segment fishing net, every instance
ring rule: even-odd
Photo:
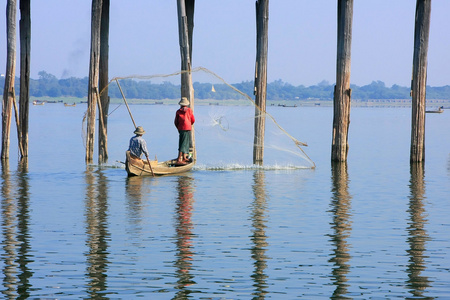
[[[314,168],[316,164],[308,157],[303,148],[306,144],[299,141],[281,127],[275,119],[268,113],[262,114],[265,119],[264,150],[264,156],[263,165],[254,165],[253,160],[255,113],[259,109],[249,95],[252,91],[241,92],[239,84],[231,85],[214,73],[201,67],[192,70],[192,81],[194,85],[194,114],[196,119],[194,130],[196,155],[197,159],[196,169],[247,169],[251,168],[280,169]],[[152,106],[139,107],[137,126],[147,122],[144,127],[152,128],[150,147],[157,155],[160,160],[169,159],[163,155],[169,151],[175,157],[178,138],[177,134],[174,130],[173,120],[180,96],[180,86],[176,84],[177,94],[170,99],[141,99],[131,98],[132,92],[124,82],[131,80],[142,82],[161,82],[169,87],[174,88],[166,80],[180,81],[180,71],[173,74],[144,76],[131,76],[112,79],[109,85],[109,94],[113,94],[115,89],[119,89],[123,98],[120,104],[110,104],[109,121],[117,113],[129,109],[128,103],[151,104],[160,104]],[[132,118],[137,109],[133,106],[129,114]],[[146,117],[139,115],[143,110],[147,110]],[[154,111],[159,111],[153,115]]]

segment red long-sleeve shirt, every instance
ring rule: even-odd
[[[195,118],[192,111],[189,107],[184,106],[177,110],[174,122],[175,125],[178,130],[191,130],[192,128],[192,124],[196,123],[195,122]]]

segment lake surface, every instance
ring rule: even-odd
[[[352,108],[349,141],[350,147],[347,164],[331,164],[332,107],[268,107],[268,111],[288,133],[309,145],[304,150],[317,167],[313,170],[304,159],[299,161],[307,168],[291,168],[275,163],[267,168],[251,168],[234,156],[244,153],[251,159],[244,142],[240,144],[228,142],[236,152],[215,147],[214,135],[202,134],[201,124],[212,111],[223,109],[227,115],[236,115],[252,108],[196,106],[196,115],[199,128],[196,137],[198,148],[198,166],[191,172],[181,176],[127,178],[122,162],[134,127],[123,105],[110,115],[108,129],[109,162],[104,165],[86,165],[82,121],[86,106],[64,107],[61,103],[30,107],[29,159],[26,164],[19,164],[13,126],[10,161],[2,165],[1,190],[1,235],[0,262],[2,299],[135,299],[426,299],[450,299],[450,112],[426,115],[426,163],[410,166],[409,157],[411,108]],[[172,122],[177,107],[168,105],[130,105],[134,119],[146,129],[151,155],[157,154],[160,160],[176,157],[177,135]],[[221,163],[215,167],[212,158]]]

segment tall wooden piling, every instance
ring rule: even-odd
[[[254,164],[263,165],[264,149],[265,119],[266,113],[267,76],[268,41],[268,30],[269,8],[269,0],[256,0],[256,27],[257,31],[256,44],[257,49],[256,53],[255,74],[255,105],[256,103],[255,111],[254,134],[253,159]]]
[[[86,154],[85,158],[88,163],[92,162],[93,158],[95,129],[96,110],[96,106],[99,100],[98,97],[99,71],[100,41],[101,16],[102,10],[102,0],[92,0],[91,27],[91,44],[90,55],[89,78],[88,97],[87,120],[86,150]]]
[[[427,59],[430,24],[431,6],[431,0],[417,0],[416,5],[415,31],[414,36],[413,72],[411,85],[412,97],[412,117],[411,136],[410,159],[411,162],[421,162],[425,160],[425,120],[426,98]]]
[[[30,64],[31,42],[31,17],[30,0],[20,0],[20,9],[21,13],[20,26],[20,85],[19,112],[19,135],[18,139],[20,139],[19,144],[21,145],[22,157],[28,157],[28,148],[29,106],[30,74]]]
[[[181,75],[181,97],[186,97],[190,102],[190,107],[193,111],[195,105],[194,97],[194,91],[192,81],[192,76],[191,72],[192,68],[192,47],[194,20],[193,22],[194,12],[195,0],[177,0],[178,21],[179,31],[179,40],[181,60],[181,70],[183,71]],[[193,159],[196,160],[195,137],[194,130],[191,131],[191,136],[193,155]]]
[[[99,75],[99,90],[101,91],[99,105],[99,114],[101,114],[98,133],[99,134],[98,141],[98,157],[99,163],[106,162],[108,158],[107,137],[107,129],[109,105],[108,86],[109,44],[110,0],[103,0],[101,18],[100,41]]]
[[[193,41],[193,37],[194,21],[195,1],[196,0],[185,0],[185,8],[187,20],[188,35],[189,51],[189,59],[192,66],[192,61]]]
[[[191,104],[191,109],[193,105],[193,89],[191,73],[191,60],[192,46],[189,42],[193,40],[189,35],[188,17],[186,13],[186,6],[194,2],[195,1],[177,0],[178,15],[179,35],[179,40],[181,60],[181,70],[184,71],[181,75],[181,96],[188,98]],[[191,19],[191,25],[193,28],[193,22]]]
[[[353,0],[338,0],[337,35],[337,52],[336,75],[336,84],[334,94],[334,106],[333,125],[331,161],[346,161],[349,147],[348,142],[348,132],[350,120],[351,96],[350,82],[351,64],[351,51],[352,29],[353,5]]]
[[[2,111],[2,140],[1,159],[9,159],[10,134],[10,130],[13,100],[15,96],[14,93],[15,73],[16,63],[16,13],[17,9],[15,0],[8,0],[6,8],[7,22],[7,58],[6,65],[5,82],[3,94]]]

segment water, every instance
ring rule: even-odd
[[[145,298],[150,299],[402,299],[450,299],[450,241],[449,237],[450,189],[450,117],[448,113],[427,115],[426,134],[426,162],[424,167],[409,167],[410,108],[352,108],[349,138],[350,148],[347,164],[334,165],[330,164],[332,107],[267,108],[289,133],[310,145],[305,150],[316,165],[316,169],[226,170],[197,169],[182,176],[127,178],[125,170],[115,160],[122,160],[133,128],[127,112],[122,107],[111,116],[109,122],[109,163],[105,166],[85,166],[82,130],[83,106],[68,108],[59,103],[30,107],[30,157],[26,166],[17,163],[15,140],[11,142],[11,157],[8,165],[2,165],[0,266],[2,283],[0,288],[4,299],[72,299],[76,298],[109,299]],[[157,149],[160,156],[175,156],[177,135],[173,127],[149,121],[160,116],[173,118],[176,106],[132,106],[134,117],[147,131],[151,149]],[[212,108],[197,106],[198,115]],[[198,150],[208,153],[208,146]]]

